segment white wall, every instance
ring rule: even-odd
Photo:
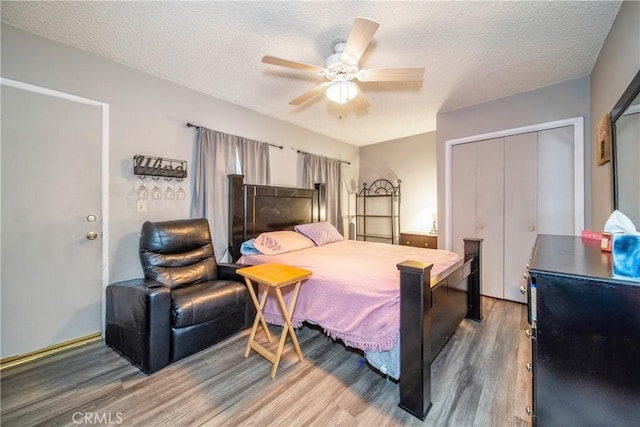
[[[359,187],[364,183],[371,184],[374,180],[382,178],[390,180],[396,186],[396,179],[401,179],[401,199],[400,218],[401,224],[400,231],[430,231],[432,227],[432,213],[437,212],[437,188],[436,135],[435,131],[408,137],[365,146],[360,148],[360,162]]]
[[[589,76],[579,78],[518,94],[454,111],[438,113],[437,120],[438,190],[439,224],[439,235],[445,235],[447,226],[444,216],[445,202],[445,141],[493,132],[577,117],[585,117],[585,127],[590,121]],[[585,224],[590,224],[590,205],[589,188],[585,188]],[[585,152],[590,153],[590,133],[585,130]],[[588,154],[585,163],[585,177],[590,176]],[[585,186],[589,187],[589,179],[585,178]]]
[[[640,68],[640,2],[634,1],[624,1],[600,52],[591,74],[591,117],[589,132],[592,136],[592,140],[596,141],[596,130],[597,124],[605,114],[609,113]],[[592,166],[591,184],[592,188],[592,204],[591,208],[593,229],[601,230],[613,209],[613,175],[611,162],[597,167],[595,149],[589,152],[589,160]]]
[[[271,149],[271,175],[273,185],[298,186],[299,182],[296,165],[298,160],[297,149],[320,155],[350,161],[351,165],[343,167],[345,182],[357,180],[359,163],[357,147],[300,128],[133,69],[123,65],[35,35],[2,23],[2,76],[8,78],[105,102],[110,105],[109,198],[110,205],[109,264],[110,282],[142,276],[138,254],[138,238],[141,225],[146,220],[163,220],[189,217],[190,184],[184,185],[188,195],[185,201],[148,201],[148,213],[136,213],[136,187],[141,181],[133,175],[133,155],[138,154],[187,160],[190,178],[192,169],[194,130],[185,126],[186,121],[228,133],[285,146],[283,150]]]

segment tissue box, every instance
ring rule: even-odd
[[[635,279],[640,281],[640,235],[626,234],[613,234],[612,255],[614,275],[623,276]]]

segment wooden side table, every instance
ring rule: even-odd
[[[273,364],[271,371],[271,378],[275,377],[283,351],[287,335],[290,335],[292,343],[300,361],[302,361],[303,356],[291,321],[301,284],[306,279],[313,275],[310,271],[286,265],[273,263],[266,263],[238,269],[237,273],[244,276],[250,294],[257,311],[253,325],[244,354],[245,358],[249,355],[251,348]],[[261,324],[269,342],[273,341],[263,314],[263,311],[269,292],[273,288],[285,321],[276,354],[272,352],[255,340],[258,325]],[[280,288],[291,285],[295,285],[288,308],[287,307]],[[259,300],[251,282],[264,285],[264,289]]]

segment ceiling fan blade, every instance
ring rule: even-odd
[[[343,62],[352,65],[357,65],[379,26],[378,22],[365,18],[359,17],[355,19],[354,24],[346,42],[341,58]]]
[[[325,82],[316,86],[309,91],[301,95],[289,102],[290,105],[299,105],[316,96],[322,92],[331,82]]]
[[[352,106],[354,110],[362,110],[367,109],[370,105],[366,98],[358,86],[356,85],[358,92],[356,96],[356,97],[349,101],[349,102]]]
[[[315,73],[321,73],[324,69],[321,67],[313,65],[292,61],[271,56],[265,56],[261,59],[263,63],[285,67],[305,71]]]
[[[425,68],[396,68],[394,69],[364,69],[360,70],[357,77],[359,81],[366,82],[400,81],[418,81],[422,80],[424,74]]]

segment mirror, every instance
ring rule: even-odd
[[[640,229],[640,70],[611,112],[612,128],[612,153],[614,208],[619,210],[631,219],[636,227]]]

